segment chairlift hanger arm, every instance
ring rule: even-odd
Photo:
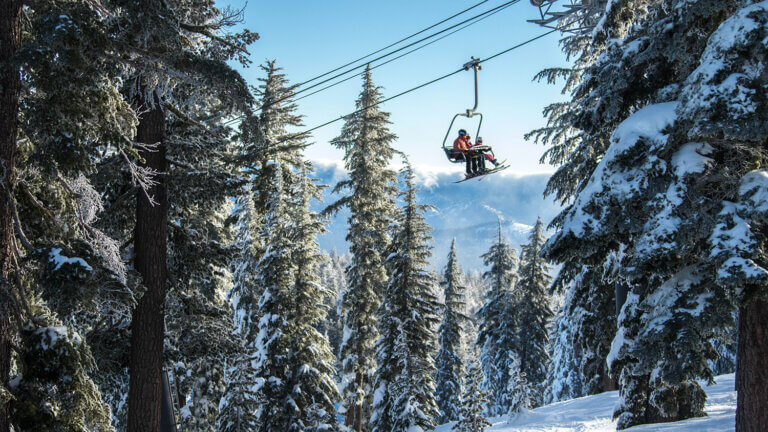
[[[464,64],[462,67],[466,72],[471,68],[474,72],[474,105],[471,109],[467,109],[465,113],[460,113],[455,115],[452,120],[447,131],[442,144],[442,149],[447,149],[446,144],[452,128],[457,117],[461,116],[471,118],[476,116],[480,117],[476,134],[475,137],[479,136],[483,120],[483,115],[477,111],[479,104],[478,77],[478,71],[482,69],[482,60],[472,56],[470,61]]]
[[[472,117],[478,107],[479,102],[478,83],[478,71],[482,69],[481,62],[480,58],[471,57],[471,61],[468,62],[463,65],[463,69],[466,70],[473,69],[474,73],[474,92],[475,100],[473,108],[467,110],[467,116]]]

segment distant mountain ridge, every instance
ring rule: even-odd
[[[539,215],[548,224],[562,208],[551,199],[543,197],[543,192],[551,174],[538,174],[500,173],[486,177],[481,181],[476,180],[455,184],[463,175],[461,170],[444,170],[416,167],[414,169],[419,185],[418,202],[435,206],[435,211],[427,213],[427,221],[433,227],[434,247],[434,264],[439,269],[445,262],[452,238],[456,236],[460,262],[465,269],[482,270],[482,260],[479,256],[486,252],[497,235],[497,214],[501,220],[503,234],[519,252],[520,245],[527,242],[529,232]],[[345,210],[336,215],[329,226],[329,232],[319,238],[320,247],[329,251],[336,248],[341,254],[349,249],[345,239],[349,213]],[[324,203],[317,205],[318,210],[340,197],[330,193],[334,185],[347,176],[341,163],[315,162],[316,176],[325,184],[331,186],[326,190]]]

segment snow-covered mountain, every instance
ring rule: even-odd
[[[481,181],[472,180],[459,184],[453,183],[463,177],[461,168],[447,170],[425,169],[417,166],[415,170],[420,189],[419,202],[434,206],[435,210],[427,214],[427,220],[433,228],[435,265],[440,267],[445,262],[452,238],[456,237],[462,266],[467,269],[479,269],[483,266],[480,255],[486,252],[497,234],[497,215],[501,219],[503,235],[507,237],[515,248],[528,241],[529,232],[539,215],[548,224],[561,208],[550,199],[545,199],[542,194],[550,174],[524,174],[504,172],[489,176]],[[320,237],[319,241],[322,248],[328,250],[335,248],[341,253],[348,248],[345,240],[347,211],[338,214],[329,226],[329,232]],[[339,197],[330,193],[333,186],[347,175],[340,163],[315,162],[316,174],[324,183],[331,186],[326,192],[325,204],[335,201]]]
[[[502,417],[488,419],[494,425],[486,429],[489,432],[614,432],[616,428],[616,421],[612,420],[612,413],[618,399],[618,392],[614,391],[550,404],[522,414],[513,420]],[[716,384],[711,386],[703,385],[708,397],[705,409],[707,416],[678,422],[642,425],[626,429],[626,432],[727,432],[735,431],[736,394],[734,390],[734,373],[715,377]],[[454,423],[450,423],[438,427],[435,432],[450,432]]]

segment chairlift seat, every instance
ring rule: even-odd
[[[449,161],[453,163],[461,163],[465,162],[465,160],[464,155],[460,152],[458,152],[454,151],[452,147],[444,147],[443,149]]]

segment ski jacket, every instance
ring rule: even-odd
[[[453,142],[453,151],[459,153],[463,153],[471,148],[471,144],[466,136],[460,136]]]

